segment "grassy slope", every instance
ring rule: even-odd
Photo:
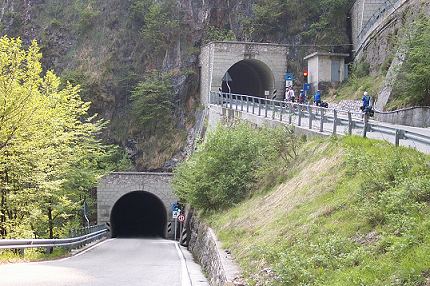
[[[385,77],[381,75],[375,76],[368,76],[356,78],[353,77],[349,79],[338,88],[334,90],[329,91],[329,100],[335,102],[342,100],[361,100],[364,91],[368,91],[371,96],[375,99],[381,90],[385,79]]]
[[[225,248],[230,249],[241,265],[251,285],[425,285],[430,269],[430,258],[427,254],[430,249],[430,212],[428,207],[430,188],[429,158],[412,150],[396,149],[383,142],[367,141],[354,137],[340,140],[310,141],[303,146],[299,160],[290,169],[290,178],[269,193],[257,195],[244,203],[223,213],[206,217],[216,230]]]

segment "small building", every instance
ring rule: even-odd
[[[349,57],[349,54],[338,53],[320,52],[315,52],[305,57],[304,60],[307,60],[308,72],[308,81],[311,85],[314,90],[322,89],[328,85],[336,85],[348,78],[348,69],[345,63],[345,58]]]

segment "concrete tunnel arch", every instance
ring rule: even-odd
[[[111,211],[110,220],[112,237],[117,237],[121,238],[128,237],[166,237],[167,213],[166,209],[160,198],[151,193],[143,191],[135,191],[126,194],[116,201]]]
[[[245,59],[236,63],[227,70],[232,80],[229,84],[233,94],[237,94],[261,97],[265,97],[265,91],[269,91],[269,95],[272,96],[275,86],[275,82],[273,73],[269,67],[264,62],[254,59]],[[227,84],[224,80],[222,83],[222,92],[229,92]]]

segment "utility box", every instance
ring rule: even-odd
[[[309,55],[303,59],[307,61],[308,71],[308,81],[311,85],[314,90],[321,89],[322,83],[325,87],[328,84],[332,85],[336,85],[344,81],[348,76],[348,72],[347,65],[345,65],[345,58],[349,57],[349,54],[338,53],[320,52],[316,52]]]

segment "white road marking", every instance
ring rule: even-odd
[[[175,243],[175,246],[179,256],[181,265],[181,286],[192,286],[191,281],[185,260],[183,254],[178,245],[178,243]]]

